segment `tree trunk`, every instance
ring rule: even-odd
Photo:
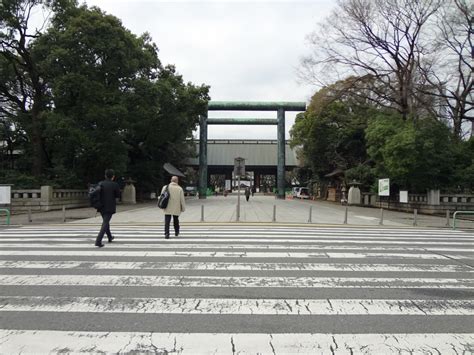
[[[32,123],[30,136],[32,147],[32,175],[38,178],[43,174],[44,151],[42,133],[40,118],[40,113],[36,112],[32,112],[31,115]]]
[[[33,104],[30,112],[31,116],[31,128],[30,137],[32,145],[32,174],[38,178],[44,173],[45,152],[43,132],[44,130],[44,112],[45,108],[44,101],[45,101],[44,88],[39,74],[37,70],[37,67],[31,57],[30,53],[25,51],[24,58],[27,67],[31,77],[33,93]]]

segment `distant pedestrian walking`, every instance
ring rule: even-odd
[[[170,185],[166,185],[162,189],[162,194],[168,186],[169,194],[170,194],[169,201],[167,207],[163,211],[165,215],[165,238],[168,239],[170,234],[170,229],[171,215],[173,218],[173,223],[175,234],[175,236],[178,236],[180,231],[179,218],[180,214],[185,211],[185,205],[184,192],[182,188],[178,185],[178,176],[172,176]]]
[[[100,197],[101,205],[98,209],[98,212],[100,212],[102,217],[102,225],[99,233],[97,237],[95,242],[95,246],[99,247],[103,247],[102,240],[105,233],[108,238],[109,243],[115,240],[110,231],[110,223],[112,215],[116,213],[116,199],[120,197],[120,189],[118,184],[112,180],[116,179],[115,178],[115,172],[111,169],[107,169],[105,172],[105,179],[99,183],[100,187]]]
[[[250,195],[251,191],[250,193],[250,189],[248,186],[245,190],[245,196],[247,203],[249,200]]]

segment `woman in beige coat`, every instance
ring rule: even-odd
[[[179,224],[179,217],[181,213],[185,211],[185,202],[183,189],[178,185],[178,177],[174,175],[171,179],[171,182],[168,186],[170,196],[169,201],[167,207],[163,211],[165,215],[165,238],[169,240],[169,232],[170,226],[171,216],[173,216],[173,223],[175,232],[175,236],[178,236],[180,227]],[[162,193],[166,188],[166,184],[162,189]]]

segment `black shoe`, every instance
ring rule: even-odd
[[[165,235],[165,239],[169,239],[170,238],[169,235]]]
[[[179,233],[175,233],[176,238],[178,235],[179,237]]]
[[[105,244],[99,243],[101,244],[95,243],[95,246],[100,248],[105,246],[103,245]]]
[[[115,239],[114,236],[110,236],[112,237],[108,238],[108,242],[110,243]]]

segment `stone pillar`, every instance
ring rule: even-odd
[[[200,131],[199,154],[199,183],[198,185],[199,199],[206,199],[207,183],[208,179],[207,154],[207,111],[205,115],[200,116]]]
[[[133,181],[129,180],[127,180],[124,189],[122,193],[122,202],[125,204],[136,204],[136,190],[133,184]]]
[[[348,200],[348,205],[360,205],[361,203],[361,195],[360,190],[358,186],[351,186],[349,189],[347,202]]]
[[[369,199],[371,207],[372,206],[376,206],[377,204],[377,195],[375,194],[371,194]]]
[[[51,206],[53,198],[53,187],[51,186],[41,186],[41,194],[40,205],[41,203],[40,209],[44,211],[49,211],[51,208]]]
[[[427,194],[427,201],[428,205],[440,205],[440,190],[429,190]]]
[[[277,198],[281,199],[285,199],[285,144],[285,112],[283,108],[279,108],[277,112],[278,125],[277,127],[278,151],[277,158],[278,156],[277,169]]]

